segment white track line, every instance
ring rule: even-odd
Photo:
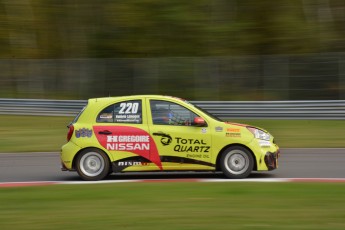
[[[0,182],[0,188],[9,187],[18,187],[37,186],[41,186],[57,184],[73,185],[88,184],[101,184],[124,183],[132,183],[136,182],[145,183],[159,183],[164,182],[162,183],[183,182],[210,182],[214,183],[218,182],[244,183],[249,183],[247,182],[256,183],[263,183],[286,182],[302,182],[325,183],[345,183],[345,178],[276,178],[252,179],[251,178],[247,179],[234,180],[228,179],[152,179],[130,180],[114,180],[92,181],[40,181],[18,182]]]

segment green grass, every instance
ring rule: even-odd
[[[307,148],[305,147],[314,148],[340,148],[345,147],[345,120],[240,120],[240,122],[257,126],[269,131],[274,137],[277,143],[280,147],[287,148]]]
[[[93,229],[166,229],[190,229],[201,230],[218,229],[319,229],[345,229],[345,185],[333,183],[316,184],[308,183],[239,183],[134,183],[83,185],[57,185],[42,187],[0,188],[0,229],[4,230],[29,229]]]
[[[42,151],[59,151],[61,146],[66,142],[66,138],[67,130],[66,126],[74,118],[70,117],[51,117],[29,116],[0,115],[0,152],[19,152]],[[345,147],[345,121],[337,120],[236,120],[235,122],[245,123],[261,127],[271,132],[274,136],[279,146],[283,148],[300,147],[312,147],[316,148],[329,147]]]
[[[70,117],[51,117],[29,116],[16,116],[0,115],[0,152],[9,152],[52,151],[60,151],[61,146],[65,143],[68,129],[65,127],[74,119]]]

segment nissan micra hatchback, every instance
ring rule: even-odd
[[[167,96],[152,96],[137,96],[115,97],[89,99],[86,106],[68,127],[69,129],[67,137],[68,143],[63,146],[61,152],[62,170],[77,171],[81,178],[85,180],[100,180],[112,173],[152,171],[216,171],[221,170],[227,178],[238,179],[247,177],[253,170],[258,171],[272,170],[278,167],[277,161],[279,154],[279,148],[274,142],[273,136],[263,129],[247,125],[221,121],[207,112],[185,100]]]

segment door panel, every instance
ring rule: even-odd
[[[93,126],[93,129],[99,142],[109,153],[113,155],[115,167],[121,167],[115,170],[118,171],[122,171],[126,169],[125,171],[133,171],[142,170],[144,166],[152,170],[157,169],[161,171],[162,167],[158,151],[155,143],[153,139],[148,132],[143,129],[137,127],[116,125],[103,125],[101,126]],[[150,164],[151,161],[154,164]]]
[[[106,150],[113,160],[112,164],[114,172],[127,171],[161,170],[162,166],[156,145],[149,133],[148,128],[145,110],[141,109],[145,107],[145,100],[142,104],[142,100],[129,100],[127,101],[121,101],[110,105],[103,109],[98,115],[96,120],[97,124],[93,126],[93,130],[101,146],[106,149]]]
[[[193,118],[199,116],[186,108],[178,104],[172,102],[160,100],[149,100],[146,104],[150,106],[150,113],[148,117],[149,131],[157,147],[164,170],[202,170],[213,169],[214,165],[210,163],[212,151],[211,138],[210,130],[206,127],[196,127],[192,125]]]

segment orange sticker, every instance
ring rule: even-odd
[[[227,131],[230,132],[240,132],[240,129],[238,128],[228,128]]]

